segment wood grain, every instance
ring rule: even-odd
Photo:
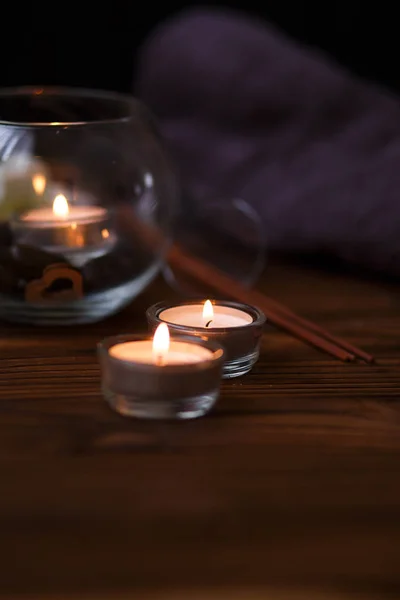
[[[235,588],[207,588],[191,589],[182,589],[178,588],[168,592],[159,591],[152,593],[141,593],[140,600],[355,600],[354,595],[332,593],[316,590],[312,588],[306,588],[302,591],[289,589],[285,589],[274,587],[264,587],[239,589]],[[133,596],[131,593],[104,595],[100,593],[95,595],[87,594],[80,596],[80,600],[131,600]],[[356,600],[376,600],[380,600],[380,596],[375,594],[361,595],[357,594]],[[71,600],[71,595],[52,595],[50,600]],[[47,596],[24,596],[24,600],[46,600]],[[8,600],[14,600],[19,597],[12,596]]]
[[[283,599],[282,585],[292,593],[310,588],[350,597],[400,597],[400,351],[400,297],[396,286],[281,265],[270,268],[260,289],[377,356],[377,365],[341,364],[273,329],[265,331],[260,361],[249,376],[223,384],[220,402],[210,417],[187,423],[150,423],[124,419],[109,410],[100,395],[96,342],[108,335],[146,329],[144,313],[148,305],[173,295],[160,280],[121,314],[102,323],[80,328],[39,329],[2,324],[0,328],[0,598],[10,599],[26,593],[39,598],[99,598],[177,596],[173,590],[209,589],[202,597],[214,598],[213,586],[232,586],[246,591],[248,600],[253,586],[265,589],[264,598]]]

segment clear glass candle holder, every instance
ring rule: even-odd
[[[132,343],[140,349],[143,344],[150,345],[152,338],[138,335],[121,335],[107,338],[98,345],[98,354],[101,370],[102,394],[112,409],[124,416],[145,419],[191,419],[203,416],[213,407],[219,395],[222,369],[224,358],[224,350],[218,343],[191,336],[175,336],[171,338],[171,345],[179,345],[183,353],[187,352],[189,356],[194,355],[195,361],[179,364],[169,364],[167,359],[165,363],[159,364],[151,359],[144,361],[134,356],[127,359],[125,355],[112,351]]]
[[[202,315],[204,300],[187,300],[179,303],[161,302],[150,307],[146,313],[150,331],[154,332],[161,323],[165,322],[175,335],[191,335],[217,342],[224,347],[225,355],[223,370],[223,378],[232,378],[241,376],[249,372],[257,361],[259,357],[261,337],[266,319],[264,313],[256,307],[237,302],[214,300],[212,302],[216,317],[220,316],[220,322],[203,320]]]
[[[177,180],[151,114],[134,98],[113,93],[72,89],[19,88],[0,91],[0,318],[20,322],[64,325],[97,321],[121,309],[149,284],[163,264],[178,209],[178,191]]]

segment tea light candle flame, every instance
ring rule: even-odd
[[[39,173],[35,175],[34,175],[32,179],[32,185],[36,194],[41,196],[44,192],[46,187],[46,180],[45,176]]]
[[[152,347],[154,359],[157,365],[161,366],[166,364],[167,357],[170,345],[170,335],[168,325],[165,323],[161,323],[157,328],[154,334]]]
[[[202,314],[206,329],[208,327],[209,327],[214,317],[214,312],[212,304],[210,300],[206,300],[203,306],[203,312]]]
[[[68,202],[66,198],[63,194],[60,194],[55,197],[53,204],[53,211],[54,215],[60,218],[67,218],[69,214],[69,207]]]

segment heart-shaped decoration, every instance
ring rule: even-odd
[[[45,267],[41,278],[30,282],[26,285],[25,292],[25,301],[31,303],[36,303],[54,301],[73,301],[83,297],[83,288],[82,277],[79,271],[71,268],[68,264],[60,263],[56,263]]]

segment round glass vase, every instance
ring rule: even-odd
[[[113,93],[74,89],[21,88],[0,91],[0,319],[41,325],[85,323],[98,321],[123,308],[149,284],[162,266],[169,243],[178,208],[178,189],[176,177],[152,116],[142,104],[133,98]]]

